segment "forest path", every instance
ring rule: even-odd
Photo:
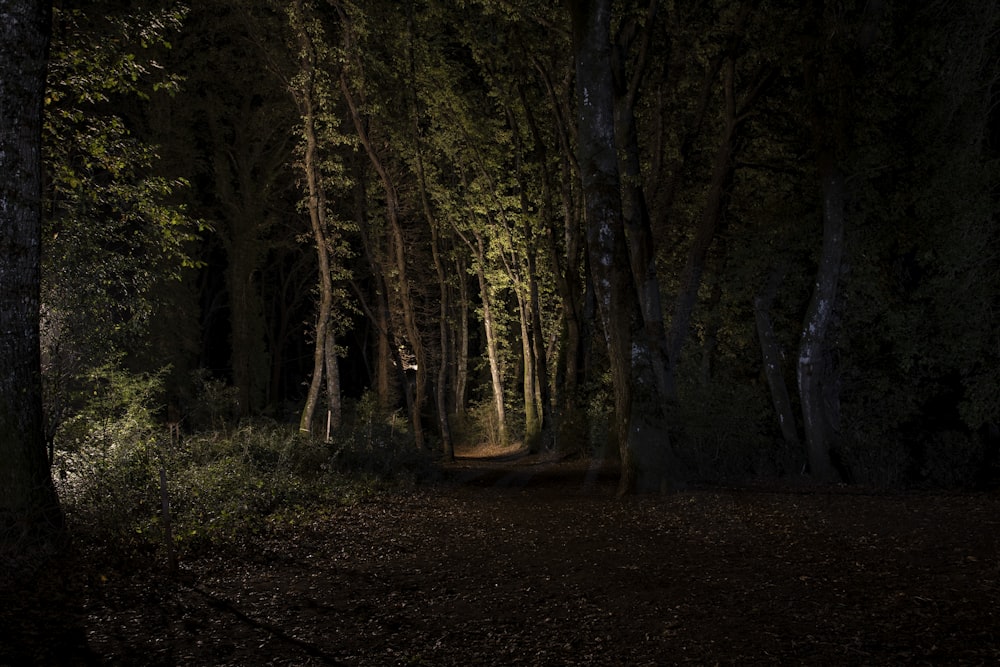
[[[796,488],[693,489],[668,495],[617,498],[615,471],[583,461],[548,461],[522,457],[505,460],[463,458],[447,466],[445,483],[334,510],[261,539],[239,556],[220,554],[184,564],[179,582],[148,572],[106,572],[75,588],[73,619],[92,664],[224,665],[619,665],[804,663],[843,664],[995,664],[1000,658],[1000,499],[996,494],[872,494],[849,488],[816,490]]]

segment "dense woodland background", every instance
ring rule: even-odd
[[[57,479],[71,477],[86,446],[129,421],[179,423],[184,434],[245,424],[291,424],[331,442],[378,422],[412,447],[451,456],[455,443],[523,441],[530,449],[629,457],[628,409],[662,411],[650,427],[655,446],[627,465],[670,470],[629,484],[660,488],[675,481],[800,475],[874,485],[986,485],[995,480],[1000,416],[1000,235],[998,227],[998,8],[995,2],[789,2],[757,0],[615,2],[605,25],[583,5],[495,0],[142,2],[56,2],[44,125],[43,357],[48,436]],[[596,133],[585,109],[614,109],[613,143]],[[603,227],[592,209],[599,195],[620,208]]]

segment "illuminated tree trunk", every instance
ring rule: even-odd
[[[42,398],[40,346],[41,131],[51,13],[47,1],[9,0],[0,4],[0,97],[0,279],[0,539],[22,549],[47,543],[62,531],[62,519],[49,470],[45,446]]]
[[[468,358],[470,329],[469,324],[469,314],[471,307],[468,288],[468,278],[467,265],[463,259],[455,257],[455,270],[458,283],[457,326],[457,331],[454,337],[455,353],[454,351],[455,362],[453,388],[453,410],[456,415],[464,415],[466,407],[468,380]]]
[[[305,144],[303,159],[303,168],[307,186],[307,203],[313,239],[317,253],[320,294],[316,323],[312,375],[300,421],[300,431],[310,434],[324,375],[324,367],[335,370],[334,351],[326,347],[333,344],[333,336],[329,329],[333,297],[331,266],[327,237],[326,200],[318,162],[319,150],[316,129],[315,71],[314,50],[310,35],[304,24],[302,0],[297,0],[293,5],[295,14],[292,20],[300,50],[300,64],[303,81],[301,87],[293,91],[302,117]],[[339,391],[339,380],[331,383],[328,377],[327,390],[332,397],[333,390]],[[334,405],[331,397],[331,410]]]
[[[492,298],[490,292],[490,287],[485,275],[484,264],[486,260],[484,243],[482,237],[476,232],[477,256],[476,266],[480,289],[484,324],[494,401],[495,412],[497,419],[499,444],[507,444],[507,433],[504,393],[499,357],[498,345],[492,310]]]

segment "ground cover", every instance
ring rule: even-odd
[[[588,461],[498,456],[462,459],[445,467],[441,483],[307,515],[227,553],[211,553],[183,563],[173,579],[161,567],[93,562],[80,551],[30,581],[6,582],[2,590],[0,664],[223,665],[494,665],[843,664],[996,664],[1000,657],[1000,497],[994,493],[885,493],[851,487],[812,487],[795,483],[692,487],[665,495],[616,498],[614,469]]]

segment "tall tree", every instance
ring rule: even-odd
[[[39,320],[40,309],[41,223],[41,132],[51,20],[51,5],[43,0],[1,0],[0,9],[0,73],[0,173],[4,174],[0,188],[0,319],[0,540],[23,544],[26,533],[49,537],[61,532],[62,520],[46,457],[43,426]]]
[[[414,270],[422,267],[415,261],[419,247],[408,238],[404,215],[404,203],[399,184],[401,177],[393,161],[397,157],[383,134],[392,137],[392,127],[379,125],[385,118],[368,107],[368,101],[382,91],[370,89],[367,58],[377,49],[371,42],[383,33],[363,25],[364,15],[359,8],[347,2],[335,2],[341,21],[345,66],[340,73],[340,89],[348,111],[348,119],[355,131],[359,143],[377,177],[383,193],[387,236],[387,256],[390,268],[386,277],[398,303],[405,338],[399,342],[413,355],[406,368],[413,372],[412,399],[409,403],[411,425],[415,442],[420,449],[425,447],[423,412],[427,396],[429,364],[420,314],[421,285],[414,279]],[[404,103],[401,118],[391,119],[400,121],[405,136],[410,125]],[[421,242],[418,252],[423,252],[427,247]],[[391,97],[387,100],[376,100],[391,103],[397,101]],[[396,92],[390,87],[390,94]],[[397,352],[404,348],[397,346]]]
[[[817,172],[822,205],[823,234],[813,292],[803,323],[797,365],[797,373],[805,436],[806,452],[811,474],[819,481],[838,480],[843,474],[834,464],[840,432],[840,389],[834,359],[834,330],[838,315],[839,285],[843,268],[847,210],[846,178],[844,165],[849,117],[852,111],[845,89],[864,76],[864,59],[875,38],[883,6],[881,2],[869,3],[855,27],[855,38],[844,41],[850,29],[840,8],[829,1],[817,5],[821,47],[813,67],[806,72],[813,99],[811,122],[817,160]]]
[[[340,388],[331,318],[333,307],[333,282],[330,244],[328,239],[327,198],[320,162],[322,158],[318,127],[321,108],[321,80],[317,61],[321,46],[317,41],[322,35],[318,22],[302,0],[296,0],[289,9],[289,21],[298,48],[299,71],[291,87],[300,112],[303,129],[302,166],[307,187],[306,202],[317,259],[320,295],[316,318],[313,371],[300,421],[300,431],[308,433],[312,430],[313,418],[325,373],[329,407],[329,424],[336,416],[336,422],[332,426],[339,427],[340,415]]]
[[[618,493],[661,490],[671,485],[679,471],[674,468],[667,432],[664,397],[656,380],[651,350],[646,336],[626,243],[615,137],[614,108],[614,88],[611,64],[611,0],[590,0],[571,4],[575,60],[579,159],[585,203],[588,250],[600,317],[604,328],[614,392],[614,418],[613,435],[622,458],[622,472]]]

